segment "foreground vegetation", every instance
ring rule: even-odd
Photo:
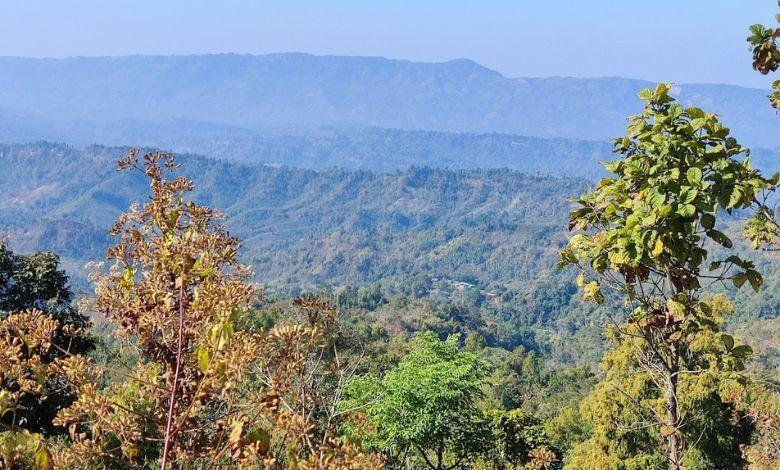
[[[176,165],[169,154],[130,152],[118,166],[142,171],[150,179],[150,202],[121,216],[110,233],[119,240],[108,252],[109,269],[96,268],[93,278],[97,289],[93,307],[105,321],[105,335],[91,335],[89,322],[69,305],[70,297],[54,256],[27,257],[4,251],[9,260],[5,282],[9,301],[17,298],[16,290],[36,292],[26,302],[9,304],[3,322],[2,454],[5,465],[76,468],[86,465],[132,467],[179,465],[205,466],[226,465],[315,468],[374,468],[384,464],[422,463],[440,469],[488,459],[499,465],[516,455],[524,461],[559,462],[539,422],[518,412],[507,414],[499,407],[489,412],[479,405],[486,396],[482,388],[491,365],[473,353],[459,351],[456,335],[444,343],[432,334],[418,336],[409,344],[410,352],[396,365],[380,363],[384,354],[365,358],[363,342],[347,337],[336,311],[325,301],[311,297],[301,298],[285,309],[259,307],[262,296],[248,281],[249,271],[236,261],[238,241],[215,223],[216,213],[185,199],[193,184],[182,176],[169,181],[164,175]],[[370,379],[378,370],[388,370],[386,379],[396,376],[399,398],[408,400],[403,388],[411,386],[432,409],[425,429],[410,437],[408,431],[422,424],[406,421],[421,403],[413,398],[397,425],[384,431],[384,408],[370,390],[376,387]],[[506,441],[505,457],[491,453],[493,435]],[[34,404],[58,401],[52,414]],[[46,305],[61,305],[60,311],[40,311]],[[528,435],[527,422],[534,423],[536,431]],[[451,373],[451,382],[442,383],[441,378]]]

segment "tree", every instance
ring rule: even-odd
[[[533,351],[527,351],[520,345],[512,351],[495,370],[492,375],[492,381],[496,384],[494,387],[496,398],[505,408],[510,409],[528,405],[536,401],[538,394],[545,393],[545,388],[552,375],[549,371],[544,370],[542,358]]]
[[[467,462],[474,460],[490,445],[490,431],[487,420],[476,404],[483,396],[481,386],[488,372],[488,364],[472,353],[458,350],[456,335],[442,342],[435,334],[429,332],[416,335],[411,352],[380,380],[369,376],[354,380],[348,387],[344,407],[360,410],[367,416],[367,423],[360,423],[359,427],[351,429],[351,433],[363,441],[366,448],[381,450],[388,458],[388,463],[402,465],[411,454],[416,455],[429,469],[440,470],[459,468]]]
[[[60,260],[56,254],[48,252],[38,252],[28,255],[20,255],[10,250],[4,242],[0,241],[0,316],[35,309],[40,311],[66,326],[82,330],[90,326],[89,318],[79,312],[72,306],[73,294],[70,288],[68,276],[60,267]],[[70,351],[74,353],[85,352],[94,346],[90,340],[76,344],[70,344]],[[60,339],[66,343],[70,340],[87,340],[83,337],[73,338],[64,337]]]
[[[266,413],[267,429],[272,429],[269,453],[275,456],[275,465],[282,468],[311,465],[315,468],[356,469],[382,467],[382,461],[378,455],[368,454],[338,438],[338,427],[351,411],[340,407],[345,388],[361,365],[362,355],[349,350],[348,339],[340,322],[340,313],[326,299],[310,296],[293,299],[294,308],[285,312],[288,318],[280,318],[269,334],[271,347],[251,369],[252,375],[243,388],[251,396],[258,392],[258,400],[267,401],[269,397],[269,384],[276,410],[274,414]]]
[[[488,413],[491,423],[493,438],[491,449],[487,456],[495,469],[514,469],[523,468],[545,470],[560,469],[561,452],[551,445],[540,420],[534,416],[517,409],[508,411],[494,410]]]
[[[109,268],[96,270],[96,309],[106,317],[125,347],[137,352],[135,361],[116,369],[76,355],[65,358],[56,370],[78,397],[72,405],[58,413],[55,423],[69,429],[67,441],[47,443],[56,466],[64,468],[104,467],[109,468],[239,466],[279,466],[284,462],[303,468],[358,468],[377,464],[379,460],[338,439],[315,440],[313,416],[287,404],[286,398],[294,395],[303,403],[310,399],[310,390],[299,392],[297,378],[307,375],[312,352],[321,349],[323,334],[318,326],[285,325],[273,327],[270,331],[252,330],[248,313],[260,293],[249,281],[250,271],[237,261],[239,243],[218,221],[219,213],[186,199],[194,184],[184,177],[167,178],[177,166],[172,156],[158,151],[142,155],[134,149],[119,162],[119,169],[135,168],[146,173],[152,194],[144,206],[134,206],[119,218],[111,232],[119,241],[108,250]],[[264,378],[258,387],[244,387],[254,377]]]
[[[61,322],[36,309],[10,314],[0,320],[0,418],[0,467],[7,468],[28,467],[33,466],[37,469],[51,469],[51,455],[45,444],[44,438],[39,431],[52,434],[52,420],[58,411],[72,402],[73,398],[59,378],[62,369],[73,358],[82,358],[77,355],[71,355],[61,340],[64,331],[71,338],[77,338],[82,332],[70,327],[64,328]]]
[[[0,331],[4,332],[5,349],[0,364],[0,387],[8,400],[4,409],[0,409],[0,424],[14,429],[18,428],[47,435],[63,431],[53,426],[53,420],[59,410],[68,406],[75,399],[55,376],[45,374],[35,390],[27,389],[18,382],[21,376],[14,366],[36,362],[35,368],[41,373],[51,367],[56,360],[74,354],[83,354],[94,348],[94,339],[87,334],[90,324],[89,319],[77,311],[71,304],[73,296],[68,284],[68,276],[60,269],[58,256],[44,251],[24,256],[13,252],[0,241],[0,326]],[[39,328],[49,334],[39,345],[36,338],[14,345],[13,340],[22,330]],[[24,324],[23,318],[30,321],[29,325]]]
[[[780,50],[776,42],[780,36],[780,27],[774,28],[768,28],[760,24],[755,24],[750,27],[750,34],[746,40],[752,44],[753,68],[764,75],[775,72],[780,66]],[[776,244],[780,236],[780,222],[777,218],[777,208],[772,209],[764,204],[765,209],[756,212],[753,218],[746,225],[746,232],[754,241],[754,247],[759,247],[761,243]],[[772,106],[780,111],[780,80],[775,80],[773,84],[773,92],[769,97]],[[775,18],[780,24],[780,13]],[[754,232],[763,235],[753,236]]]
[[[148,203],[121,216],[110,232],[120,241],[107,252],[112,264],[108,273],[96,272],[96,308],[114,324],[120,337],[137,348],[140,354],[138,365],[127,374],[135,380],[116,386],[114,392],[135,395],[138,401],[130,407],[133,425],[117,431],[116,436],[120,443],[115,451],[117,461],[131,463],[138,458],[153,459],[157,449],[146,444],[151,437],[162,441],[159,457],[163,469],[168,463],[195,460],[213,451],[214,442],[204,442],[205,435],[219,436],[230,431],[231,416],[206,411],[211,406],[232,407],[235,388],[245,367],[253,360],[256,346],[249,333],[241,329],[241,318],[255,294],[254,288],[246,282],[249,272],[235,260],[238,242],[216,223],[214,211],[186,200],[184,195],[193,188],[192,182],[183,177],[167,180],[164,171],[175,169],[172,155],[156,152],[145,155],[141,161],[139,152],[133,150],[119,162],[119,169],[136,168],[148,175],[152,194]],[[86,422],[103,423],[91,428],[95,431],[116,428],[118,397],[107,403],[105,396],[81,386],[78,402],[57,417],[62,426],[76,426]],[[109,451],[110,442],[93,434],[91,441],[72,435],[78,445],[70,449],[77,460],[89,461]]]
[[[751,387],[732,387],[725,392],[726,397],[734,403],[737,409],[754,428],[753,436],[749,444],[741,447],[743,457],[751,469],[772,469],[780,467],[780,395],[777,382],[772,380],[756,383],[751,383]]]
[[[666,449],[665,458],[670,469],[682,469],[684,452],[696,442],[685,441],[685,431],[693,415],[683,412],[680,382],[688,376],[701,374],[703,369],[695,352],[694,341],[711,323],[711,307],[700,299],[705,283],[730,281],[738,288],[748,283],[757,290],[763,281],[752,262],[733,255],[717,260],[708,260],[708,244],[716,243],[730,250],[733,244],[730,238],[716,227],[719,214],[753,209],[756,214],[770,213],[771,209],[758,202],[766,192],[776,188],[780,174],[768,180],[749,164],[748,150],[738,144],[716,117],[697,108],[684,108],[669,95],[671,85],[659,84],[655,90],[645,89],[638,96],[646,102],[642,114],[630,117],[627,136],[615,140],[615,151],[624,157],[604,165],[615,176],[602,179],[593,190],[577,199],[578,208],[571,213],[570,229],[579,229],[561,255],[561,266],[576,266],[580,271],[578,282],[585,299],[601,303],[605,298],[604,289],[608,287],[621,294],[631,310],[626,328],[613,321],[619,345],[629,341],[639,341],[646,346],[639,349],[635,360],[647,372],[653,396],[663,404],[663,414],[645,408],[632,390],[623,390],[638,408],[637,413],[651,420],[646,425],[662,434]],[[723,346],[716,361],[723,372],[735,371],[749,348],[733,347],[733,338],[723,334]],[[752,241],[759,244],[770,236],[766,226],[753,225],[748,233]]]

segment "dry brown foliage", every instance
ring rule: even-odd
[[[53,373],[67,384],[78,399],[59,413],[54,423],[68,430],[69,442],[43,447],[46,459],[38,467],[82,468],[86,466],[130,468],[169,467],[220,467],[328,469],[380,468],[383,464],[377,456],[366,454],[335,436],[340,389],[354,370],[340,366],[336,349],[328,340],[336,311],[316,299],[300,299],[295,305],[306,314],[306,325],[279,325],[266,332],[250,329],[247,314],[263,293],[250,282],[251,271],[236,260],[240,242],[218,223],[221,214],[185,199],[195,185],[183,176],[169,179],[165,176],[178,166],[168,153],[130,151],[119,163],[119,169],[138,168],[149,178],[151,194],[144,206],[131,206],[110,231],[119,240],[108,252],[108,270],[99,269],[92,275],[96,291],[95,309],[106,317],[124,347],[135,351],[138,359],[123,370],[112,370],[84,357],[67,355],[47,365],[43,359],[51,346],[47,340],[59,326],[36,311],[12,316],[0,326],[0,359],[4,364],[1,375],[4,409],[12,410],[20,396],[46,397],[39,378]],[[335,384],[335,394],[325,394],[318,388],[327,381]],[[22,450],[40,454],[40,441]]]

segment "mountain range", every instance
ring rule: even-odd
[[[279,137],[322,134],[322,128],[360,132],[370,127],[480,134],[502,133],[534,137],[605,141],[623,134],[626,116],[642,111],[636,93],[652,82],[622,78],[511,78],[466,59],[440,63],[423,63],[371,57],[318,56],[294,53],[253,56],[230,54],[182,56],[139,56],[54,59],[0,58],[0,142],[22,142],[34,140],[62,141],[70,144],[147,145],[191,152],[196,143],[206,148],[201,153],[229,154],[243,160],[265,161],[254,143]],[[744,144],[754,147],[780,147],[777,118],[766,102],[767,91],[728,85],[678,84],[673,90],[680,102],[718,113]],[[327,164],[345,164],[349,161],[335,160]],[[470,166],[488,166],[474,160]]]

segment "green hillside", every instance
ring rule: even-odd
[[[566,229],[570,195],[582,193],[588,185],[585,180],[531,176],[509,170],[491,169],[454,170],[415,168],[389,173],[337,170],[316,171],[275,166],[233,163],[189,155],[181,158],[183,173],[196,179],[195,200],[226,212],[228,229],[243,240],[242,259],[253,267],[256,280],[272,294],[286,296],[317,290],[340,292],[346,286],[377,287],[385,301],[397,295],[446,304],[456,304],[481,313],[504,330],[493,338],[510,346],[518,344],[549,350],[557,361],[571,363],[597,361],[605,313],[616,307],[594,307],[580,303],[572,272],[553,269],[568,236]],[[0,228],[16,251],[51,250],[61,255],[80,290],[87,292],[84,264],[101,259],[110,241],[106,232],[118,214],[143,194],[142,176],[115,172],[115,162],[127,149],[94,146],[81,151],[64,145],[40,144],[0,146],[0,161],[7,170],[0,175]],[[769,282],[760,295],[740,291],[737,318],[744,320],[777,316],[780,296],[775,284]],[[770,255],[753,254],[770,277],[780,274]],[[386,310],[382,301],[373,307]]]

